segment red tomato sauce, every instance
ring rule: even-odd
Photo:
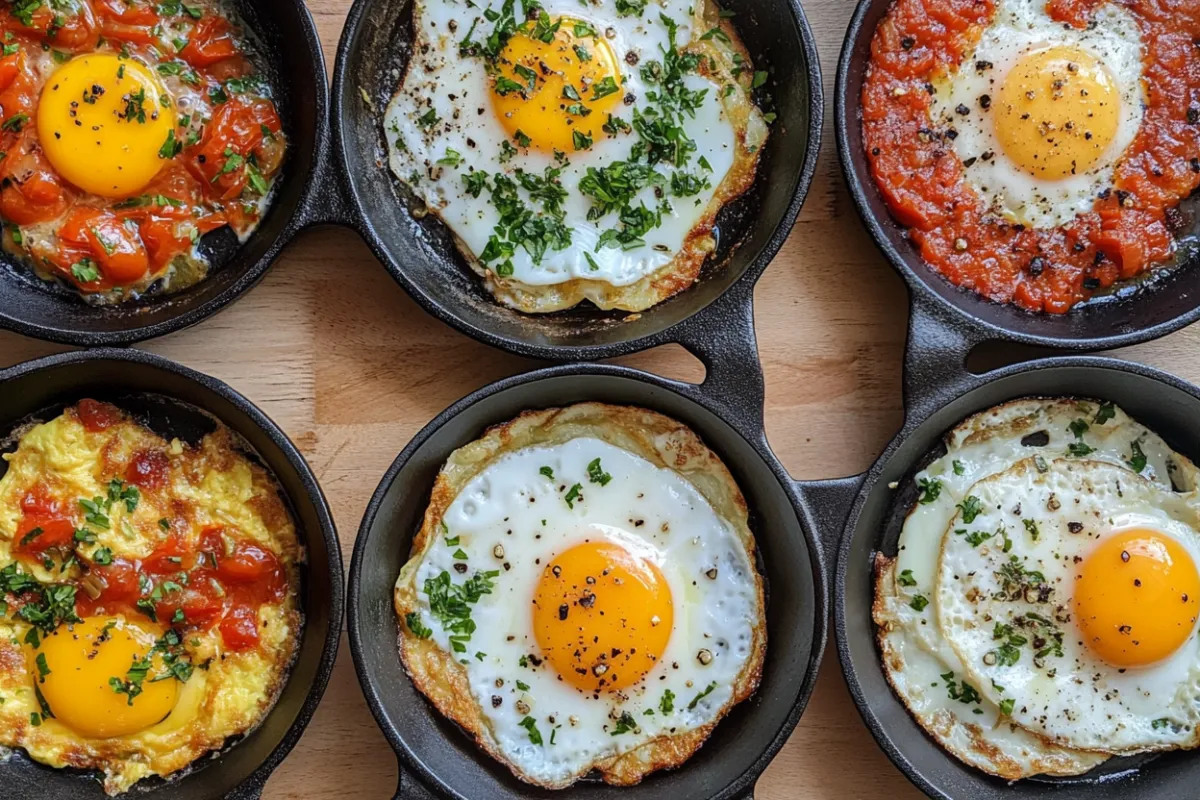
[[[148,0],[77,0],[60,8],[46,1],[28,13],[26,3],[0,6],[0,31],[4,45],[0,63],[0,217],[6,224],[5,247],[29,258],[39,269],[89,294],[109,293],[119,299],[145,288],[164,274],[177,256],[193,251],[192,227],[198,236],[227,225],[242,235],[259,223],[260,201],[283,162],[286,146],[277,109],[255,78],[256,70],[235,25],[208,1],[157,4]],[[162,79],[181,80],[204,99],[182,113],[176,133],[178,144],[173,155],[161,154],[164,164],[152,182],[132,198],[110,199],[86,193],[57,174],[39,146],[36,123],[38,100],[44,82],[36,68],[49,52],[58,63],[94,51],[120,53],[143,62]],[[21,227],[50,223],[55,231],[49,245],[31,248]]]
[[[1147,104],[1139,134],[1116,168],[1113,190],[1098,198],[1092,211],[1057,229],[1037,230],[995,219],[964,179],[963,165],[945,131],[931,130],[931,78],[960,65],[996,12],[995,0],[898,0],[876,30],[862,97],[864,142],[876,182],[895,219],[906,227],[926,262],[950,281],[1000,303],[1012,303],[1032,311],[1063,313],[1101,290],[1170,261],[1176,247],[1171,220],[1179,203],[1200,187],[1200,4],[1192,0],[1118,0],[1138,19],[1145,51],[1144,70]],[[1046,7],[1053,18],[1076,27],[1086,27],[1096,9],[1113,0],[1049,0]]]
[[[276,554],[228,529],[214,528],[206,529],[194,544],[178,533],[173,533],[142,561],[115,557],[109,564],[88,564],[88,585],[76,591],[76,612],[80,617],[120,613],[130,617],[145,616],[180,631],[219,629],[226,648],[238,651],[250,649],[259,644],[258,611],[263,605],[281,603],[288,591],[288,575]]]

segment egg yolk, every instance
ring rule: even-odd
[[[138,193],[155,177],[166,161],[160,154],[176,127],[174,103],[156,76],[140,63],[111,54],[91,54],[74,58],[53,73],[43,89],[37,113],[38,138],[50,162],[61,176],[84,191],[106,197],[119,198]]]
[[[1033,52],[1023,57],[1004,79],[995,106],[995,126],[998,138],[1008,158],[1030,174],[1050,180],[1059,180],[1087,172],[1100,160],[1118,135],[1121,106],[1120,93],[1108,69],[1094,55],[1074,47],[1060,46]]]
[[[535,635],[543,657],[565,682],[590,693],[620,689],[641,681],[664,654],[673,626],[673,607],[670,589],[658,566],[611,542],[588,542],[571,547],[548,563],[535,590],[533,618]]]
[[[615,55],[609,43],[588,24],[563,17],[555,25],[527,23],[509,39],[498,60],[498,69],[493,78],[492,104],[494,112],[510,138],[522,147],[531,147],[547,153],[557,150],[568,154],[588,148],[590,141],[603,134],[602,126],[623,98],[620,73]]]
[[[87,617],[80,622],[61,626],[43,638],[38,649],[29,652],[30,671],[42,695],[57,721],[88,738],[108,738],[136,733],[160,722],[170,714],[177,701],[177,679],[155,680],[164,670],[160,653],[150,653],[163,631],[148,622],[133,622],[109,616]],[[116,689],[141,675],[140,691],[133,690],[134,696]]]
[[[1135,667],[1154,663],[1172,654],[1187,641],[1195,627],[1200,591],[1200,577],[1192,557],[1175,539],[1151,530],[1134,529],[1112,536],[1101,543],[1080,565],[1074,588],[1074,603],[1077,621],[1085,643],[1103,662],[1120,667]]]

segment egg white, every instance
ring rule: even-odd
[[[1186,642],[1170,657],[1149,666],[1121,670],[1102,661],[1086,646],[1074,620],[1072,590],[1078,565],[1103,538],[1133,528],[1149,528],[1175,539],[1200,565],[1200,513],[1188,497],[1160,487],[1124,467],[1069,457],[1038,465],[1032,458],[976,484],[972,491],[983,510],[970,524],[957,515],[951,528],[990,532],[1007,531],[1008,539],[996,535],[981,544],[972,544],[967,536],[948,531],[944,539],[937,589],[941,628],[975,687],[995,704],[1008,697],[1014,701],[1011,719],[1027,729],[1068,747],[1127,754],[1200,745],[1200,643],[1194,626]],[[1050,653],[1038,664],[1029,645],[1023,648],[1018,661],[1012,665],[984,658],[997,647],[994,626],[1031,612],[1053,621],[1062,634],[1062,657]],[[1004,597],[1000,568],[1013,557],[1025,570],[1041,572],[1052,591],[1045,603],[1031,596],[1015,600]],[[1024,528],[1025,519],[1037,525],[1037,537]]]
[[[1046,11],[1046,0],[998,0],[994,20],[983,32],[975,51],[965,58],[958,70],[936,83],[931,112],[933,122],[943,130],[952,129],[958,134],[950,142],[964,163],[966,181],[978,193],[986,207],[997,216],[1035,228],[1054,228],[1070,223],[1077,215],[1091,211],[1098,193],[1112,186],[1116,165],[1137,136],[1145,110],[1145,91],[1142,80],[1144,49],[1138,24],[1132,13],[1113,2],[1097,8],[1091,25],[1082,31],[1053,20]],[[1027,53],[1065,44],[1090,53],[1106,66],[1122,97],[1119,124],[1114,140],[1093,168],[1062,180],[1048,180],[1030,174],[1007,158],[996,132],[992,110],[981,109],[980,98],[986,94],[994,98],[1007,75]],[[965,116],[958,111],[960,105],[970,111]],[[980,62],[993,66],[978,70]]]
[[[499,217],[486,191],[476,199],[467,192],[462,177],[473,171],[513,173],[518,168],[539,176],[548,168],[560,166],[552,154],[525,148],[505,163],[498,161],[508,135],[493,111],[491,82],[482,59],[459,56],[459,42],[477,16],[484,31],[492,25],[479,15],[484,6],[457,0],[426,0],[414,3],[415,53],[400,89],[387,107],[384,119],[390,169],[433,211],[440,216],[475,259],[482,255]],[[688,90],[708,90],[694,117],[684,116],[682,127],[697,147],[686,169],[708,179],[709,187],[690,197],[667,197],[671,204],[660,225],[643,236],[644,244],[628,249],[595,246],[602,232],[619,226],[615,210],[596,221],[587,218],[592,201],[577,189],[588,168],[599,168],[628,159],[638,139],[636,133],[612,137],[597,133],[592,149],[565,153],[569,163],[559,177],[567,192],[564,225],[572,231],[572,244],[562,251],[548,251],[539,264],[521,247],[512,259],[512,280],[530,286],[551,286],[582,278],[627,287],[668,265],[681,251],[734,162],[735,148],[741,146],[726,108],[720,85],[696,73],[683,78]],[[688,0],[664,0],[650,5],[641,16],[619,16],[614,0],[582,4],[575,0],[549,0],[541,5],[552,18],[566,17],[588,22],[605,37],[621,64],[622,93],[635,97],[638,109],[645,109],[648,88],[636,68],[623,60],[625,53],[639,54],[641,60],[658,59],[671,43],[660,13],[679,24],[675,46],[682,47],[697,33],[701,6]],[[653,210],[660,205],[653,186],[645,187],[633,201]],[[446,123],[424,128],[416,121],[431,108]],[[455,166],[438,165],[450,149],[463,156]],[[631,120],[632,107],[621,104],[613,114]],[[703,157],[712,170],[696,166]],[[754,109],[760,129],[762,116]]]
[[[476,628],[459,659],[466,671],[473,697],[487,722],[485,733],[494,747],[526,777],[544,785],[562,785],[587,772],[595,761],[630,751],[656,737],[700,728],[719,719],[751,654],[756,626],[761,625],[755,571],[737,534],[690,482],[627,451],[594,438],[576,438],[559,445],[527,448],[501,456],[468,482],[444,514],[445,531],[426,553],[416,575],[418,608],[438,647],[451,651],[449,635],[431,615],[424,582],[447,571],[456,585],[481,571],[498,570],[494,589],[471,608]],[[546,565],[556,555],[585,540],[612,541],[658,565],[670,588],[675,620],[666,651],[642,683],[594,697],[559,679],[548,663],[537,666],[538,646],[532,619],[532,598]],[[588,466],[596,458],[613,479],[604,486],[589,481]],[[615,721],[625,711],[637,721],[637,730],[613,735]],[[527,716],[533,717],[543,742],[538,746],[521,722]],[[571,509],[563,498],[577,482],[584,488]],[[674,694],[673,711],[664,714],[661,702],[667,690]],[[697,659],[702,648],[713,655],[708,665]],[[457,573],[454,564],[468,564],[468,573]],[[553,470],[554,480],[541,473],[542,466]],[[454,558],[460,547],[467,559]]]

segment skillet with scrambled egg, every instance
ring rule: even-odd
[[[195,447],[177,440],[168,442],[111,405],[86,399],[48,422],[23,432],[0,483],[0,745],[21,749],[48,766],[99,770],[107,793],[121,793],[149,775],[168,776],[258,725],[277,699],[297,650],[302,619],[298,604],[298,566],[304,558],[291,517],[270,475],[239,452],[232,434],[220,425]]]

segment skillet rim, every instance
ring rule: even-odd
[[[954,285],[933,270],[915,253],[920,265],[915,269],[887,235],[888,225],[899,226],[888,213],[878,217],[872,212],[868,198],[870,193],[879,194],[862,151],[853,145],[851,126],[858,125],[861,117],[861,96],[850,97],[847,89],[852,71],[864,72],[867,62],[855,56],[855,50],[863,39],[875,33],[865,23],[867,15],[878,5],[889,4],[895,0],[859,0],[844,37],[835,79],[834,130],[841,170],[858,216],[877,247],[910,289],[909,309],[918,304],[948,311],[958,327],[969,330],[977,340],[994,339],[1067,351],[1088,351],[1114,349],[1155,340],[1188,326],[1200,319],[1200,295],[1190,310],[1162,322],[1116,334],[1087,337],[1057,337],[1025,331],[1026,320],[1033,321],[1049,315],[1023,312],[1010,304],[994,304],[971,291]],[[966,304],[973,301],[1011,308],[1021,314],[1019,324],[1012,327],[987,321],[966,308]],[[1151,293],[1120,301],[1127,304],[1152,302],[1157,294]],[[949,296],[938,292],[933,286],[940,282],[950,289]],[[1182,268],[1200,269],[1200,262]]]
[[[878,489],[881,475],[901,447],[934,416],[947,406],[976,391],[985,389],[998,381],[1026,373],[1075,368],[1088,368],[1127,373],[1164,384],[1187,394],[1200,403],[1200,387],[1163,370],[1138,362],[1097,355],[1066,355],[1034,359],[1017,363],[969,378],[950,390],[942,390],[918,418],[907,415],[902,427],[867,471],[846,517],[836,552],[833,588],[833,627],[837,653],[843,677],[859,715],[879,748],[889,760],[912,784],[929,797],[938,800],[952,797],[926,777],[895,743],[887,725],[875,713],[872,706],[889,698],[903,706],[890,687],[885,690],[886,698],[869,697],[860,681],[849,642],[846,583],[857,526],[870,496]],[[935,745],[944,760],[958,763],[951,755]],[[1113,788],[1113,782],[1100,781],[1095,784],[1101,790]],[[1048,784],[1041,787],[1046,792],[1052,792],[1056,786]],[[872,638],[872,647],[878,657],[878,648]],[[864,608],[870,613],[869,602]],[[868,568],[860,564],[855,569]],[[875,531],[876,544],[879,532]]]
[[[315,101],[315,125],[310,168],[305,176],[294,207],[275,238],[256,261],[251,264],[221,293],[200,304],[189,304],[183,299],[188,289],[179,295],[164,295],[164,301],[178,301],[180,308],[172,310],[167,318],[157,323],[137,324],[115,331],[101,331],[79,327],[47,326],[16,318],[6,308],[0,308],[0,328],[42,341],[82,347],[111,347],[135,344],[193,326],[216,314],[240,298],[262,280],[284,250],[309,223],[312,216],[311,207],[318,198],[318,190],[333,179],[328,157],[330,146],[330,90],[324,54],[314,20],[304,0],[291,0],[304,34],[304,43],[315,71],[314,79],[318,86]],[[249,240],[238,245],[238,250],[244,249]],[[285,81],[287,77],[281,74],[276,79]],[[257,228],[250,237],[260,234]]]
[[[286,433],[254,403],[225,382],[153,353],[132,348],[110,348],[106,347],[60,353],[21,362],[0,370],[0,390],[11,380],[58,368],[69,369],[88,362],[103,361],[137,364],[168,372],[219,396],[249,418],[277,447],[299,479],[320,523],[320,538],[329,561],[330,593],[328,600],[330,622],[313,679],[291,725],[266,757],[229,791],[229,797],[257,798],[272,774],[283,762],[302,736],[325,693],[336,662],[345,608],[345,571],[335,523],[326,498],[312,469]],[[174,785],[168,781],[152,789],[136,790],[137,795],[147,797],[168,796]],[[220,416],[196,403],[189,403],[227,424]],[[278,708],[278,699],[258,727]],[[313,542],[307,540],[302,544],[311,551]],[[211,758],[203,755],[196,763]],[[294,676],[289,672],[287,684]]]
[[[552,365],[503,378],[468,394],[445,409],[413,436],[382,476],[364,512],[356,537],[349,570],[346,609],[349,644],[358,682],[375,721],[399,760],[401,791],[395,797],[402,798],[406,774],[418,776],[420,788],[435,797],[458,797],[462,796],[425,767],[399,735],[399,729],[384,709],[377,681],[366,664],[363,641],[367,638],[359,627],[362,564],[368,538],[387,495],[399,474],[422,446],[443,426],[481,401],[526,384],[573,375],[630,380],[680,395],[716,417],[731,433],[744,441],[773,473],[793,509],[810,557],[814,598],[812,644],[806,672],[785,721],[764,751],[727,788],[711,796],[715,799],[752,798],[755,784],[792,734],[813,693],[828,639],[830,615],[829,570],[820,531],[802,482],[794,481],[762,437],[759,443],[751,439],[704,398],[701,384],[687,384],[629,367],[608,364],[570,363]],[[697,768],[690,759],[676,769]],[[757,692],[744,702],[754,702]],[[478,751],[475,758],[489,757]]]
[[[783,4],[790,12],[798,27],[806,65],[804,76],[808,86],[808,147],[790,199],[771,235],[756,258],[752,260],[738,277],[706,304],[661,330],[643,336],[600,345],[549,345],[507,337],[471,323],[421,290],[418,282],[408,276],[406,268],[388,254],[372,220],[372,214],[350,179],[345,180],[345,198],[355,227],[377,260],[398,284],[428,313],[465,335],[490,346],[524,357],[557,362],[575,362],[600,360],[631,354],[665,344],[686,342],[688,324],[712,311],[726,295],[745,284],[753,286],[774,260],[794,228],[815,178],[821,148],[825,110],[822,72],[816,41],[801,0],[755,0]],[[342,100],[348,89],[348,63],[362,31],[367,13],[375,3],[385,3],[389,0],[354,0],[339,37],[330,95],[331,160],[339,173],[348,176],[350,170],[348,137],[343,132],[351,121]],[[660,307],[660,303],[639,313],[645,316]]]

